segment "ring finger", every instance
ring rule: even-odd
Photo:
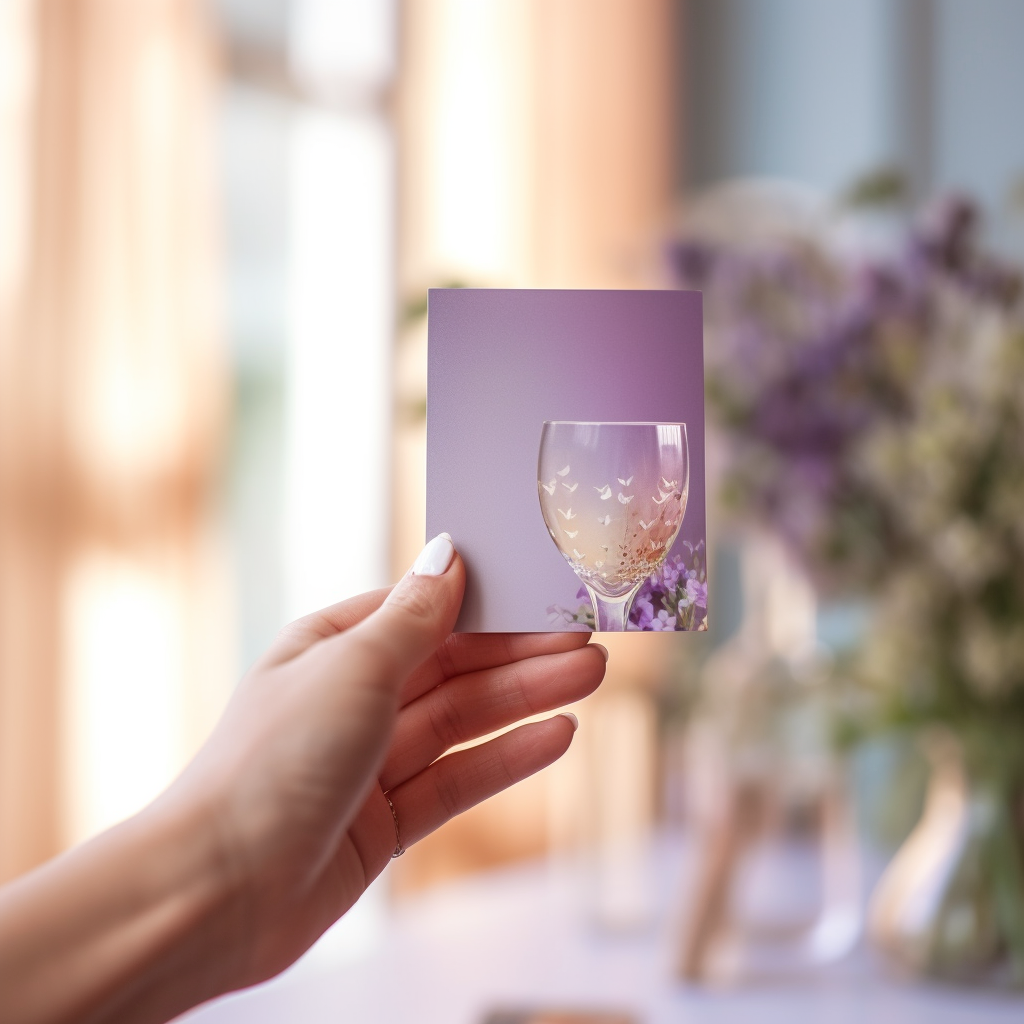
[[[480,745],[445,756],[388,793],[398,824],[397,837],[406,848],[428,835],[454,816],[544,768],[563,754],[570,744],[575,726],[566,715],[557,715],[545,721],[527,724]]]

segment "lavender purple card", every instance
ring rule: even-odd
[[[701,295],[693,291],[651,291],[435,289],[429,294],[427,488],[427,536],[449,531],[467,567],[467,589],[457,629],[475,632],[569,630],[699,630],[707,624],[704,392]]]

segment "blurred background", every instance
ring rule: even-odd
[[[3,0],[0,4],[0,881],[131,814],[163,789],[202,742],[240,675],[289,618],[399,577],[423,544],[427,287],[446,285],[604,288],[697,287],[704,291],[709,390],[710,634],[614,638],[608,683],[583,705],[574,749],[553,769],[454,822],[396,863],[345,936],[343,958],[371,957],[399,912],[443,915],[440,892],[453,906],[543,889],[582,949],[597,936],[642,936],[651,975],[574,960],[584,992],[616,991],[625,1010],[701,982],[738,986],[755,978],[930,976],[1005,990],[1024,984],[1024,408],[1021,397],[1024,144],[1015,109],[1024,89],[1024,7],[1012,0],[552,0]],[[1022,1005],[1009,997],[932,1020],[1009,1019]],[[541,991],[571,1005],[574,989]]]

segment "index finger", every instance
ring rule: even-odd
[[[387,587],[361,594],[298,619],[283,627],[274,641],[257,663],[264,666],[278,665],[297,657],[314,644],[351,628],[380,607],[393,588]]]
[[[562,653],[578,649],[587,644],[593,634],[588,631],[564,631],[551,633],[454,633],[409,677],[401,692],[399,705],[404,706],[446,679],[463,674],[501,666],[545,654]],[[268,650],[262,655],[257,664],[268,666],[278,665],[297,657],[314,644],[349,629],[380,607],[393,587],[388,587],[358,595],[298,619],[284,627]]]
[[[567,632],[549,633],[452,633],[442,645],[409,677],[400,694],[400,706],[408,704],[445,680],[464,674],[502,666],[542,655],[568,652],[585,646],[591,638],[592,632]]]

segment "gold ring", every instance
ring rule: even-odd
[[[401,842],[398,817],[394,806],[388,794],[384,792],[384,797],[388,804],[394,821],[396,840],[396,846],[392,854],[392,859],[400,857],[405,851],[405,849]]]

